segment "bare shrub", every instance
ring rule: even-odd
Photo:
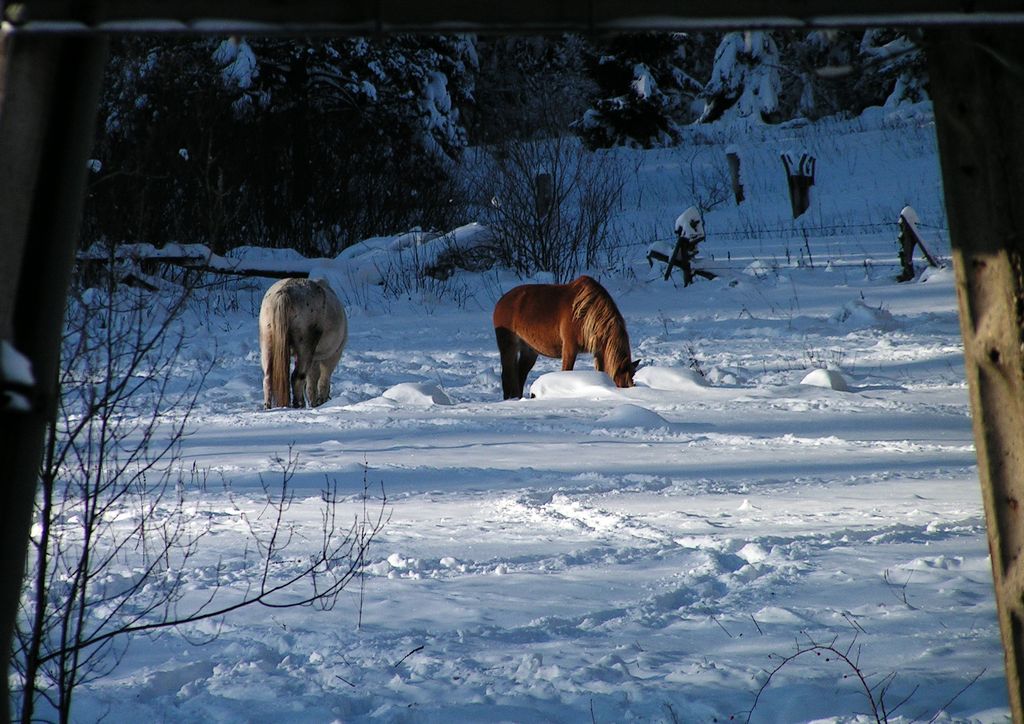
[[[851,687],[859,690],[871,712],[863,717],[880,724],[888,724],[897,711],[908,704],[917,691],[916,686],[893,702],[897,673],[893,672],[883,675],[867,671],[861,663],[862,647],[857,643],[858,635],[864,630],[855,622],[851,622],[856,629],[846,647],[839,645],[839,636],[834,636],[829,642],[820,642],[803,633],[804,639],[795,641],[795,651],[786,655],[771,654],[769,658],[774,662],[774,666],[766,672],[766,676],[756,694],[751,709],[746,712],[745,723],[750,724],[761,697],[783,669],[793,665],[799,658],[817,662],[819,666],[837,666],[842,674],[841,681],[848,682]],[[985,672],[984,668],[942,705],[929,721],[934,722],[959,696],[976,683]],[[919,714],[912,721],[921,721],[926,714]]]
[[[384,502],[377,516],[366,508],[348,527],[337,520],[337,484],[329,484],[322,495],[322,528],[310,550],[291,535],[286,515],[292,499],[289,483],[295,467],[294,457],[277,463],[282,474],[279,489],[268,484],[263,491],[265,512],[248,532],[243,589],[227,587],[240,571],[227,571],[217,562],[205,565],[214,581],[200,601],[187,598],[186,573],[200,566],[203,543],[213,519],[203,507],[204,473],[182,463],[180,446],[208,368],[183,381],[174,374],[185,333],[180,318],[189,298],[187,290],[161,297],[115,284],[112,274],[106,288],[89,288],[70,303],[64,343],[59,408],[48,430],[13,658],[13,686],[16,690],[15,718],[26,724],[43,716],[71,722],[75,688],[113,671],[134,635],[224,616],[249,605],[331,607],[342,589],[361,572],[367,547],[383,524]],[[279,570],[281,560],[298,561],[285,571]]]
[[[683,161],[680,165],[680,192],[703,216],[716,207],[732,198],[731,183],[726,166],[708,161],[709,150],[701,148],[689,148],[683,154]]]
[[[567,281],[584,269],[597,265],[608,244],[612,212],[620,201],[625,178],[612,157],[604,152],[588,152],[576,138],[561,136],[537,141],[510,141],[495,148],[483,159],[475,187],[479,203],[495,238],[496,252],[502,264],[522,275],[543,271],[551,273],[557,281]]]

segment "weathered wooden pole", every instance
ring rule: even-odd
[[[1015,723],[1024,721],[1024,693],[1021,676],[1024,671],[1024,203],[1024,44],[1018,28],[985,27],[968,29],[936,28],[926,31],[926,44],[955,274],[979,473],[985,512],[1011,708]]]
[[[792,214],[794,219],[799,217],[809,208],[810,200],[810,187],[814,185],[815,176],[816,158],[807,153],[803,153],[798,158],[795,153],[785,153],[781,156],[787,176],[787,182],[791,203]]]
[[[939,263],[932,255],[924,244],[917,230],[918,218],[915,210],[911,206],[907,206],[902,209],[897,223],[899,231],[897,241],[899,247],[898,256],[901,266],[901,272],[896,279],[899,283],[915,279],[916,273],[913,263],[913,253],[915,248],[919,248],[929,265],[933,267],[940,267]]]
[[[96,36],[71,38],[21,35],[7,28],[0,30],[0,340],[7,362],[0,370],[0,472],[0,684],[0,722],[9,719],[11,708],[7,673],[32,521],[32,512],[46,427],[55,413],[60,344],[65,304],[82,210],[87,154],[91,148],[107,43]],[[24,365],[31,366],[30,384],[11,385],[11,371]]]
[[[741,204],[744,200],[745,196],[741,176],[741,160],[738,148],[731,144],[726,150],[726,156],[728,165],[730,172],[730,177],[734,198],[737,205]]]

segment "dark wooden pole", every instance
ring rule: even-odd
[[[32,511],[46,426],[55,413],[60,344],[65,302],[73,262],[83,200],[87,155],[90,150],[106,52],[106,42],[96,37],[23,36],[0,31],[0,276],[0,339],[31,363],[34,386],[18,388],[20,405],[10,405],[6,394],[0,396],[0,638],[0,722],[9,719],[11,708],[7,673],[32,520]]]
[[[795,154],[785,153],[781,157],[786,171],[793,218],[797,218],[809,208],[810,200],[810,187],[814,186],[816,159],[807,153],[802,153],[798,159]]]
[[[726,157],[730,172],[731,183],[735,201],[737,205],[741,204],[744,200],[744,191],[741,179],[741,161],[738,150],[731,146],[726,152]]]
[[[1024,694],[1021,677],[1024,670],[1024,203],[1024,43],[1019,29],[994,27],[969,29],[929,29],[925,35],[955,273],[980,480],[984,504],[1011,708],[1015,722],[1024,722]]]

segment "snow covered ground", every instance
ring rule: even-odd
[[[915,207],[930,251],[949,262],[933,129],[926,105],[892,118],[880,112],[851,121],[726,133],[700,130],[683,149],[618,152],[631,176],[619,218],[621,250],[610,268],[590,270],[616,297],[642,365],[634,389],[617,390],[582,357],[573,373],[558,372],[558,361],[541,359],[528,382],[536,398],[501,402],[498,359],[490,319],[494,301],[520,280],[505,272],[460,275],[404,296],[385,296],[355,268],[358,248],[326,268],[349,308],[350,337],[329,403],[315,410],[263,410],[255,318],[261,296],[272,280],[213,290],[185,316],[193,328],[177,369],[183,380],[203,361],[213,361],[184,443],[183,460],[210,472],[206,490],[192,493],[213,526],[188,587],[197,601],[212,592],[215,566],[228,570],[245,554],[239,511],[257,514],[259,485],[280,479],[278,457],[294,455],[297,499],[289,514],[298,536],[316,537],[324,481],[338,482],[346,515],[358,514],[365,479],[377,505],[384,488],[389,521],[373,545],[363,587],[353,583],[332,611],[248,609],[214,624],[134,640],[118,668],[78,692],[76,720],[211,722],[875,722],[872,704],[891,721],[1001,722],[1009,716],[967,399],[951,269],[925,269],[915,282],[896,284],[896,219],[906,203]],[[701,264],[720,275],[683,289],[678,270],[669,283],[643,258],[652,239],[669,237],[697,169],[723,167],[727,142],[742,151],[747,201],[721,204],[707,214]],[[794,148],[817,155],[818,173],[808,214],[793,222],[779,155]],[[190,642],[214,630],[218,637],[201,647]],[[246,585],[241,579],[224,582],[223,594]]]

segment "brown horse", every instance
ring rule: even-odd
[[[311,407],[319,406],[330,398],[331,376],[341,357],[348,336],[347,319],[342,303],[325,281],[289,277],[273,284],[263,298],[259,318],[259,335],[263,373],[264,404],[267,409],[276,406],[304,407],[307,396]],[[293,354],[296,364],[289,378],[290,358]]]
[[[493,320],[502,366],[502,384],[504,399],[521,397],[527,376],[539,355],[562,359],[562,370],[572,370],[580,350],[594,355],[595,368],[610,375],[618,387],[624,388],[633,386],[633,376],[638,363],[631,360],[629,339],[624,320],[608,292],[590,276],[582,276],[567,284],[528,284],[513,288],[500,298],[494,309]]]

